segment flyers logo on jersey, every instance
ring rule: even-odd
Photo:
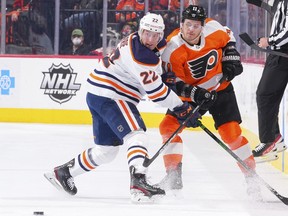
[[[215,50],[211,50],[210,52],[196,59],[191,60],[187,62],[189,69],[193,78],[198,79],[205,77],[207,71],[208,71],[214,68],[217,63],[219,58],[218,56],[218,52]]]

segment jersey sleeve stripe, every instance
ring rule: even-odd
[[[167,94],[163,97],[160,98],[160,97],[151,101],[155,102],[158,102],[166,100],[166,98],[167,98],[171,91],[172,90],[168,88]]]
[[[158,98],[163,96],[163,95],[167,94],[168,89],[165,85],[161,92],[157,92],[159,93],[153,95],[152,97],[152,95],[148,95],[149,99],[154,100]]]
[[[156,92],[157,92],[163,88],[164,86],[164,85],[162,82],[158,87],[153,89],[154,90],[148,90],[150,91],[146,90],[146,92],[149,96],[150,93],[151,95],[155,93]]]
[[[140,100],[141,98],[141,97],[134,93],[122,87],[116,83],[111,80],[103,78],[100,77],[91,73],[90,76],[91,77],[95,80],[98,81],[100,81],[108,85],[109,86],[110,86],[114,87],[122,92],[126,93],[127,94]]]
[[[132,89],[137,92],[139,92],[139,89],[133,86],[123,82],[123,81],[116,77],[111,74],[110,74],[106,72],[94,70],[95,73],[101,75],[109,77],[126,86],[131,89]]]
[[[88,78],[87,82],[94,86],[96,86],[102,89],[107,89],[112,91],[119,95],[124,97],[128,99],[128,100],[132,102],[139,103],[140,101],[141,100],[132,96],[130,96],[125,93],[119,91],[111,86],[109,86],[97,83],[94,82],[89,79]]]

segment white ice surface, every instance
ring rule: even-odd
[[[184,187],[182,193],[175,196],[169,192],[166,197],[153,204],[139,205],[130,203],[129,184],[129,176],[126,158],[126,146],[122,146],[117,158],[109,164],[98,167],[95,171],[76,177],[75,181],[78,191],[77,196],[70,196],[58,191],[43,177],[43,173],[53,169],[53,167],[64,163],[76,156],[84,150],[93,146],[92,131],[90,125],[64,125],[0,123],[0,216],[30,216],[35,211],[43,211],[45,216],[159,216],[258,216],[288,216],[288,207],[279,201],[267,188],[262,186],[262,190],[265,202],[260,204],[253,201],[246,195],[245,181],[243,176],[232,157],[204,132],[183,131],[182,136],[184,143],[183,175]],[[260,164],[257,169],[260,176],[283,196],[288,196],[288,177],[276,170],[268,164]],[[151,182],[156,183],[165,175],[162,159],[160,156],[150,165],[148,173]],[[148,129],[151,156],[160,148],[161,139],[157,129]]]

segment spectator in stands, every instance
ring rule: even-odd
[[[85,23],[90,16],[92,17],[93,16],[95,11],[92,11],[99,8],[97,7],[102,7],[103,9],[103,1],[101,0],[76,0],[73,4],[72,9],[75,10],[76,13],[73,14],[69,17],[64,20],[64,27],[69,29],[69,28],[77,26],[79,28],[84,28],[85,24]],[[79,12],[79,10],[88,10],[84,12],[83,11]],[[102,2],[102,4],[101,6],[100,1]]]
[[[137,23],[133,22],[127,22],[122,26],[121,31],[121,38],[123,38],[127,36],[136,31],[137,31],[138,27],[138,23],[136,22]]]
[[[62,53],[61,49],[62,50],[66,48],[71,42],[70,35],[73,29],[77,28],[82,30],[85,34],[85,43],[91,47],[99,47],[101,42],[100,34],[102,31],[102,19],[101,16],[103,15],[96,10],[103,7],[103,0],[69,0],[63,1],[65,0],[61,1],[61,7],[68,10],[65,12],[70,11],[69,16],[65,18],[62,23],[61,33],[62,37],[60,39],[60,53]]]
[[[12,13],[10,13],[13,9],[13,4],[14,0],[7,0],[6,3],[6,16],[8,16]],[[1,2],[0,5],[0,40],[1,38],[1,26],[2,20],[1,22],[2,17],[1,10]],[[8,40],[8,39],[6,39],[6,43]],[[6,33],[6,38],[7,38],[7,34]]]
[[[14,0],[6,0],[6,13],[10,12],[13,8],[13,6]],[[1,9],[1,3],[0,5],[0,11]]]
[[[161,10],[167,10],[168,8],[168,6],[169,0],[150,0],[149,3],[149,9],[150,11]]]
[[[213,3],[211,12],[212,14],[212,16],[211,17],[220,23],[225,26],[227,23],[227,1],[225,0],[215,0]]]
[[[103,0],[80,0],[80,1],[78,0],[79,4],[79,8],[84,9],[92,9],[90,8],[97,9],[103,9]]]
[[[35,54],[43,54],[50,55],[54,53],[51,39],[48,37],[46,33],[47,29],[47,22],[45,18],[41,15],[35,11],[35,12],[30,14],[30,20],[29,37],[28,42],[29,40],[29,45],[32,49],[32,53]]]
[[[29,5],[30,5],[32,1],[30,0],[14,0],[13,7],[13,11],[11,13],[11,18],[12,22],[14,22],[18,21],[19,14],[23,11],[28,11]]]
[[[174,11],[175,12],[176,10],[180,10],[180,0],[171,0],[169,1],[168,10]],[[184,8],[188,7],[191,3],[190,0],[184,0]],[[193,1],[191,2],[194,4],[195,4]]]
[[[202,7],[207,9],[208,5],[208,4],[207,0],[184,0],[184,8],[185,8],[192,4],[193,5],[198,5]],[[174,11],[179,10],[180,10],[180,0],[169,0],[168,9],[169,10],[176,12]]]
[[[71,37],[72,45],[67,48],[62,52],[59,54],[68,55],[89,55],[90,49],[84,42],[84,35],[82,30],[80,29],[74,29],[72,32]]]
[[[6,44],[15,44],[15,42],[13,24],[18,21],[18,19],[21,13],[25,12],[29,11],[28,10],[31,0],[7,0],[6,5],[7,9],[6,10]],[[23,39],[21,33],[17,34],[21,37],[21,43],[25,45],[27,45],[27,40]],[[1,21],[1,13],[0,15],[0,23]],[[26,17],[27,17],[27,13],[26,13]],[[0,25],[1,27],[1,22]],[[26,32],[28,31],[27,29]]]
[[[13,11],[13,6],[14,0],[6,0],[6,16],[7,16],[11,15],[11,11]],[[2,19],[1,10],[1,2],[0,5],[0,28],[1,26],[1,17]]]
[[[117,12],[116,15],[116,22],[125,22],[138,18],[141,14],[134,12],[137,11],[144,11],[145,7],[144,2],[144,0],[119,0],[117,6],[116,5],[116,10],[121,11],[123,11],[123,13],[121,12]],[[128,12],[125,12],[126,11]]]

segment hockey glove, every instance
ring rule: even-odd
[[[222,64],[222,71],[224,75],[224,76],[228,77],[225,79],[228,81],[230,81],[235,78],[234,77],[239,75],[243,72],[243,68],[242,64],[240,60],[240,55],[238,51],[236,50],[235,46],[231,45],[232,46],[226,46],[223,51]]]
[[[209,110],[209,108],[213,105],[217,98],[217,94],[215,90],[214,90],[210,92],[207,90],[203,88],[196,86],[194,86],[191,91],[191,96],[190,94],[191,99],[199,105],[201,105],[201,109],[204,110]]]
[[[170,88],[174,91],[176,92],[176,76],[174,72],[166,72],[161,75],[162,79],[163,84],[164,83]]]
[[[173,113],[176,115],[177,119],[180,124],[184,121],[185,121],[188,116],[189,116],[190,112],[192,112],[194,108],[187,102],[184,102],[182,106],[177,107],[173,109]],[[201,119],[201,116],[198,111],[194,113],[194,114],[189,120],[186,125],[186,127],[192,127],[194,128],[199,126],[198,123],[198,119]]]

